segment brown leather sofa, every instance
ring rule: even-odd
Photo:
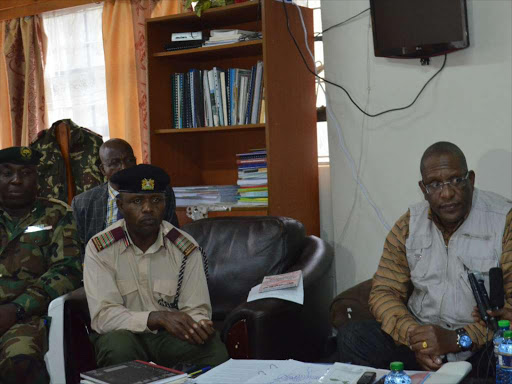
[[[328,319],[328,309],[332,300],[333,280],[330,273],[334,250],[325,242],[314,236],[306,236],[303,225],[295,220],[283,217],[262,216],[258,217],[223,217],[200,220],[186,225],[182,228],[192,235],[206,251],[209,261],[209,286],[213,312],[213,319],[232,358],[273,359],[294,359],[306,361],[316,361],[321,358],[331,331]],[[304,305],[276,299],[265,299],[252,302],[245,302],[250,289],[261,282],[264,276],[284,273],[297,270],[303,270],[304,292]]]
[[[303,225],[298,221],[283,217],[260,216],[256,217],[220,217],[196,221],[181,227],[192,235],[207,253],[209,261],[209,278],[208,283],[213,310],[213,320],[232,358],[273,359],[295,359],[305,361],[318,361],[322,359],[331,331],[329,320],[329,306],[332,300],[333,280],[330,271],[334,252],[327,243],[315,236],[306,236]],[[89,343],[90,321],[85,295],[81,292],[74,291],[64,305],[64,361],[67,383],[79,383],[79,373],[95,368],[93,346]],[[296,270],[303,270],[304,294],[304,305],[278,299],[265,299],[247,303],[247,297],[250,289],[261,282],[264,276],[283,273]]]

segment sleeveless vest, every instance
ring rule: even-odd
[[[408,310],[422,323],[435,324],[444,328],[453,330],[473,322],[471,312],[476,303],[468,280],[467,271],[479,272],[483,275],[486,287],[489,293],[488,273],[490,268],[499,266],[502,252],[502,239],[507,215],[512,207],[512,202],[494,193],[480,190],[474,189],[471,211],[466,219],[451,237],[447,246],[446,246],[441,232],[432,221],[428,219],[429,205],[426,201],[410,206],[409,236],[406,241],[406,252],[414,290],[408,301]]]

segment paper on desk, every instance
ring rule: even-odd
[[[371,367],[341,363],[336,362],[333,366],[330,367],[329,371],[319,379],[318,383],[330,383],[351,384],[355,384],[359,379],[363,373],[367,371],[371,371],[376,373],[376,377],[375,381],[379,380],[382,376],[386,375],[389,371],[388,370],[372,368]]]
[[[260,293],[259,290],[261,283],[251,289],[248,296],[247,302],[253,301],[266,298],[276,298],[280,299],[294,302],[302,305],[304,300],[304,295],[303,278],[301,274],[298,286],[296,287],[277,290],[264,292]]]
[[[327,383],[356,384],[357,382],[364,372],[368,371],[375,372],[376,374],[375,382],[389,373],[389,370],[373,368],[366,366],[355,365],[336,362],[325,375],[320,378],[318,382],[323,384]],[[412,384],[419,384],[424,383],[425,379],[429,377],[430,372],[416,371],[406,371],[406,372],[411,378]]]
[[[326,372],[331,365],[306,363],[293,360],[288,360],[281,363],[277,369],[268,370],[252,378],[245,383],[250,384],[318,384],[319,380]]]
[[[226,362],[212,369],[198,377],[195,381],[198,384],[240,384],[245,383],[254,376],[262,375],[271,370],[279,369],[288,361],[284,360],[237,360],[231,359]]]

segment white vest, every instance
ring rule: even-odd
[[[476,303],[468,279],[467,270],[482,272],[488,289],[488,273],[490,268],[499,266],[502,249],[502,240],[507,214],[512,208],[512,202],[495,193],[474,189],[471,211],[466,219],[450,238],[448,246],[446,246],[441,232],[432,221],[428,219],[429,204],[425,201],[410,207],[409,235],[406,241],[406,252],[414,290],[408,302],[408,308],[420,323],[438,325],[444,328],[453,330],[473,322],[471,312]]]

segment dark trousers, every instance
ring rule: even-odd
[[[397,345],[391,336],[381,330],[380,323],[374,320],[365,320],[357,322],[351,322],[339,329],[337,337],[338,345],[339,361],[349,363],[377,368],[388,369],[391,362],[396,361],[402,361],[406,370],[423,370],[417,363],[414,352],[408,347],[404,345]],[[470,377],[477,377],[481,378],[490,377],[494,374],[495,361],[492,356],[492,343],[488,346],[480,350],[471,356],[468,360],[472,365],[473,368]]]
[[[118,330],[101,335],[93,334],[91,338],[95,346],[96,358],[98,366],[103,367],[137,359],[147,361],[151,361],[167,367],[173,367],[179,364],[192,364],[201,367],[218,365],[229,359],[226,348],[220,339],[218,333],[203,345],[194,345],[181,340],[162,330],[155,333],[142,333],[136,334],[126,330]]]

